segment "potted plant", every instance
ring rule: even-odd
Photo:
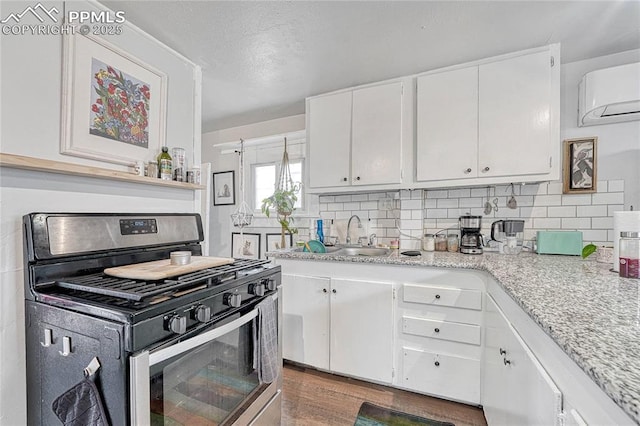
[[[298,198],[296,194],[300,189],[300,184],[294,184],[288,189],[280,189],[276,188],[273,194],[269,197],[263,199],[261,209],[264,214],[270,218],[271,208],[276,212],[278,221],[281,226],[281,247],[285,248],[285,237],[286,233],[295,234],[298,232],[296,228],[292,227],[294,220],[295,219],[291,216],[295,209],[295,204]]]

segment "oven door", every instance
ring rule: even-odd
[[[151,352],[144,351],[130,358],[131,374],[131,424],[136,425],[188,425],[205,424],[210,425],[247,424],[275,399],[279,402],[280,378],[270,384],[260,383],[254,363],[254,326],[258,312],[253,302],[250,307],[215,323],[210,327],[187,339]],[[272,296],[277,301],[277,293]]]

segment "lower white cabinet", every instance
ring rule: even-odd
[[[393,284],[384,282],[283,274],[283,355],[285,359],[338,373],[384,383],[391,383],[393,368]]]
[[[486,419],[489,425],[560,425],[562,410],[562,393],[507,319],[491,297],[486,296],[485,319],[486,339],[484,348],[482,402]]]

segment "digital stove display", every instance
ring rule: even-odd
[[[157,224],[156,219],[120,219],[120,225],[121,235],[131,235],[142,234],[157,233]]]

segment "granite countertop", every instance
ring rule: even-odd
[[[511,256],[494,253],[485,253],[481,255],[468,255],[444,252],[422,252],[422,256],[410,257],[395,253],[382,257],[342,256],[291,251],[267,253],[272,258],[363,263],[475,269],[487,271],[523,309],[631,418],[640,424],[640,280],[620,278],[617,274],[610,271],[611,265],[569,256],[539,255],[528,253]]]

